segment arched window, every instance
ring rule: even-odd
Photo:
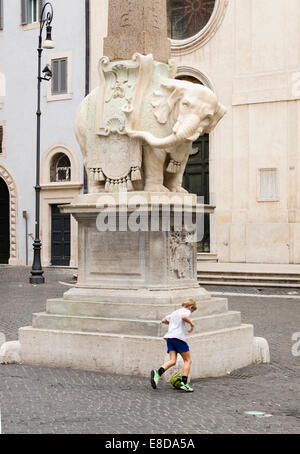
[[[189,38],[195,35],[203,29],[209,21],[215,8],[216,0],[167,0],[168,24],[168,33],[170,38],[178,40]]]
[[[69,158],[63,153],[58,153],[53,157],[50,169],[50,181],[53,182],[66,182],[71,181],[71,164]]]

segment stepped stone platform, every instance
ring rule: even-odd
[[[105,372],[148,376],[151,368],[165,361],[165,342],[162,338],[167,328],[162,324],[160,319],[180,306],[173,304],[154,304],[118,303],[83,301],[71,301],[67,299],[49,299],[47,303],[47,312],[34,314],[31,327],[20,328],[19,335],[22,362],[28,364],[80,368]],[[227,299],[221,298],[211,298],[207,294],[207,299],[200,302],[198,311],[192,317],[195,324],[195,330],[188,340],[191,347],[194,360],[191,377],[219,376],[250,364],[254,361],[253,354],[253,325],[241,325],[241,316],[239,312],[228,311]]]
[[[196,242],[192,240],[189,228],[185,223],[181,231],[174,230],[174,217],[178,210],[182,195],[173,203],[165,198],[164,202],[170,210],[170,229],[155,231],[102,231],[97,228],[97,216],[103,212],[97,195],[80,196],[75,205],[65,206],[62,211],[72,213],[78,222],[80,251],[79,256],[79,272],[77,284],[66,292],[62,299],[48,299],[45,312],[33,314],[32,326],[19,328],[19,342],[4,344],[0,361],[10,362],[10,358],[19,357],[19,363],[92,370],[117,374],[149,376],[150,370],[161,365],[166,360],[166,344],[163,338],[167,328],[161,323],[162,318],[176,309],[189,297],[197,302],[198,310],[192,315],[196,328],[188,338],[193,360],[191,378],[196,378],[225,375],[229,372],[255,363],[269,360],[268,345],[264,339],[255,338],[252,325],[242,324],[240,312],[229,311],[227,299],[213,297],[197,283],[197,259]],[[194,195],[184,212],[195,214],[199,209]],[[147,200],[144,205],[144,214],[149,221],[153,212]],[[129,217],[133,210],[129,202],[125,216]],[[125,213],[119,205],[115,211]],[[163,209],[158,214],[161,221]]]

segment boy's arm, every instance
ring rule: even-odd
[[[162,321],[163,324],[169,325],[169,321],[165,318],[163,318]]]
[[[194,324],[190,319],[188,316],[184,315],[182,316],[182,320],[190,324],[191,328],[188,332],[190,333],[192,332],[194,328]]]

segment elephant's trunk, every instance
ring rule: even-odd
[[[171,147],[172,147],[182,141],[177,135],[173,133],[170,135],[164,138],[158,138],[156,137],[152,134],[148,132],[142,131],[128,131],[128,135],[133,138],[140,138],[142,139],[149,144],[152,148],[165,149]]]
[[[173,131],[176,135],[179,141],[190,140],[195,140],[194,137],[197,132],[198,136],[202,133],[202,129],[199,129],[200,123],[199,116],[195,114],[191,114],[187,116],[185,116],[181,119],[179,116],[177,123],[174,126]]]
[[[131,137],[141,138],[149,144],[153,148],[162,149],[166,149],[173,147],[178,144],[188,140],[192,141],[197,139],[202,132],[202,130],[199,130],[199,117],[196,115],[190,115],[184,118],[183,121],[178,120],[173,129],[173,133],[168,136],[164,138],[157,138],[152,134],[148,132],[142,131],[128,131],[128,135]]]

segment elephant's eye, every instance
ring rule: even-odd
[[[186,100],[185,99],[182,103],[183,106],[188,107],[190,106],[190,102]]]

